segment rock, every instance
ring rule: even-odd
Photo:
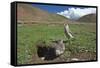
[[[79,61],[79,59],[77,58],[73,58],[70,60],[75,61]]]

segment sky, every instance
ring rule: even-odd
[[[40,4],[42,5],[38,4],[32,4],[32,5],[41,9],[47,11],[51,13],[55,13],[66,17],[67,18],[71,19],[72,20],[76,20],[85,15],[90,14],[95,14],[96,12],[96,8],[84,7],[71,6],[67,6],[66,4],[66,6],[56,5],[46,5]]]

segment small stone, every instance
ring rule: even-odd
[[[74,58],[70,59],[73,61],[78,61],[80,59]]]
[[[46,57],[41,57],[42,60],[46,59],[44,58]]]

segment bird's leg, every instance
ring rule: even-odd
[[[72,39],[68,38],[68,43],[70,47],[71,45],[71,40]]]
[[[68,47],[69,51],[73,52],[72,51],[72,45],[71,38],[68,38]]]

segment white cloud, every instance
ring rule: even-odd
[[[96,8],[69,8],[68,10],[60,11],[62,12],[57,12],[57,14],[62,15],[70,19],[76,20],[81,17],[88,14],[93,14],[91,13],[95,14],[96,12]]]

